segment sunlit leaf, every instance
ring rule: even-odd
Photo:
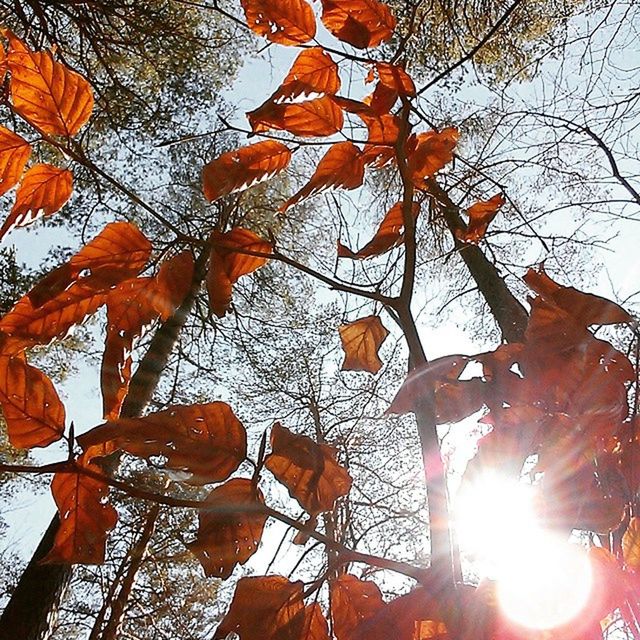
[[[498,211],[505,204],[505,197],[501,194],[497,194],[488,200],[476,202],[467,211],[469,218],[469,222],[466,229],[456,231],[456,236],[462,241],[468,243],[477,243],[483,238],[489,225],[495,217]]]
[[[310,181],[281,207],[281,211],[286,211],[289,207],[303,199],[317,193],[322,190],[331,187],[335,187],[347,189],[355,189],[362,184],[364,177],[364,165],[361,151],[351,142],[346,141],[337,143],[331,146],[319,163]]]
[[[363,623],[370,619],[382,608],[384,604],[380,590],[376,584],[369,580],[360,580],[349,574],[343,574],[331,583],[331,608],[334,634],[338,640],[352,640],[355,630]]]
[[[0,355],[0,404],[11,444],[17,448],[45,447],[61,438],[65,427],[65,412],[64,407],[57,394],[50,379],[41,371],[27,364],[23,357]]]
[[[41,216],[49,216],[57,212],[67,201],[70,197],[72,192],[72,173],[68,170],[59,168],[46,164],[37,164],[30,168],[25,174],[16,192],[16,199],[9,215],[0,229],[0,240],[12,227],[20,227],[29,225]]]
[[[205,197],[209,200],[213,201],[223,196],[242,190],[271,178],[288,166],[291,158],[291,153],[285,145],[273,140],[267,140],[230,152],[223,154],[206,165],[203,170],[203,189]]]
[[[396,21],[388,6],[376,0],[321,0],[323,9],[321,19],[326,28],[337,38],[358,48],[374,47],[391,38],[396,25]]]
[[[311,7],[305,0],[240,0],[244,10],[247,24],[251,30],[273,42],[284,45],[296,45],[306,43],[315,36],[316,28],[315,16]]]
[[[5,193],[18,183],[22,175],[25,166],[31,154],[31,145],[20,136],[9,130],[4,127],[0,126],[0,195]]]
[[[378,352],[389,332],[382,324],[378,316],[369,316],[339,327],[339,331],[343,349],[345,353],[345,358],[342,365],[342,370],[365,371],[376,374],[382,366],[382,362],[379,357]]]
[[[54,477],[51,488],[60,516],[61,524],[55,538],[54,546],[44,559],[45,563],[91,564],[100,564],[104,562],[107,533],[114,527],[117,521],[117,513],[108,500],[109,488],[106,483],[79,471],[67,473],[57,473]],[[95,465],[89,464],[80,459],[77,463],[80,469],[84,467],[99,474],[101,469]]]
[[[407,72],[399,65],[378,62],[376,66],[379,80],[382,85],[402,96],[415,96],[416,92],[415,84]]]
[[[69,137],[75,135],[90,117],[94,102],[92,90],[88,82],[80,75],[72,71],[65,65],[54,60],[51,52],[33,52],[20,40],[11,33],[7,32],[10,45],[8,57],[8,66],[11,73],[10,91],[13,108],[34,126],[45,133]]]
[[[374,114],[380,116],[385,114],[389,114],[399,97],[397,91],[386,86],[380,82],[378,82],[372,94],[364,98],[364,102],[369,106]]]
[[[432,131],[421,133],[412,137],[409,141],[407,152],[408,157],[407,162],[412,181],[420,188],[426,188],[426,180],[440,170],[453,159],[453,151],[457,143],[459,135],[458,130],[454,127],[447,127],[440,132]]]
[[[340,88],[341,84],[337,65],[326,51],[320,47],[311,47],[302,51],[297,57],[282,84],[271,97],[270,101],[290,101],[303,95],[309,96],[314,94],[329,95],[335,95]]]
[[[199,512],[199,525],[196,540],[186,546],[198,557],[207,575],[224,579],[230,576],[237,564],[244,564],[256,552],[261,539],[264,527],[268,516],[260,510],[264,503],[262,493],[250,479],[235,478],[214,489],[206,498],[205,505]]]
[[[122,418],[104,423],[79,437],[78,441],[84,449],[88,447],[106,442],[113,442],[118,448],[140,457],[149,458],[163,455],[166,459],[164,467],[190,474],[189,482],[196,485],[222,481],[235,471],[246,456],[246,431],[229,406],[223,402],[212,402],[207,404],[179,405],[139,418]]]
[[[622,538],[622,546],[625,565],[636,572],[640,567],[640,519],[636,517],[632,517]]]
[[[326,445],[316,443],[307,436],[293,434],[279,423],[274,423],[271,434],[271,452],[265,461],[265,465],[274,475],[281,482],[287,487],[291,496],[297,500],[309,514],[315,514],[332,509],[336,500],[349,492],[352,481],[347,471],[335,461],[335,449]]]
[[[358,251],[354,252],[338,241],[338,256],[354,259],[363,259],[374,256],[380,255],[398,245],[403,241],[404,233],[404,226],[403,203],[399,202],[394,205],[385,215],[374,237]],[[412,212],[415,220],[420,212],[420,204],[415,202],[412,205]]]

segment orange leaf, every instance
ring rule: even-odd
[[[272,637],[273,640],[329,640],[328,625],[326,620],[322,612],[320,605],[316,602],[301,609],[287,624],[282,626]]]
[[[250,479],[236,478],[216,488],[207,496],[204,507],[200,510],[198,531],[196,540],[186,546],[199,558],[207,576],[225,579],[229,577],[237,564],[244,564],[257,550],[268,515],[260,511],[264,504],[263,495]]]
[[[308,437],[293,434],[279,423],[274,423],[271,434],[271,444],[272,452],[265,460],[265,465],[281,483],[287,487],[291,496],[296,499],[307,512],[312,515],[332,509],[337,498],[348,494],[352,481],[347,471],[335,462],[335,449],[326,445],[316,443]]]
[[[485,201],[480,201],[472,205],[468,210],[469,222],[465,230],[456,230],[456,236],[462,241],[468,243],[478,243],[484,236],[488,226],[495,217],[498,211],[505,204],[505,199],[502,194],[498,194]]]
[[[381,115],[388,114],[395,104],[399,96],[396,91],[387,87],[380,82],[378,82],[372,94],[364,98],[364,102],[369,105],[373,113],[377,115]]]
[[[377,353],[389,332],[382,324],[378,316],[368,316],[351,323],[340,326],[339,331],[345,357],[341,370],[365,371],[376,374],[383,365]]]
[[[281,103],[267,102],[255,110],[247,114],[252,130],[256,133],[267,131],[271,129],[285,130],[295,135],[306,137],[328,136],[340,131],[344,123],[344,114],[330,96],[324,96],[319,98],[298,103]]]
[[[8,66],[11,73],[10,90],[14,109],[32,125],[47,134],[58,135],[69,137],[75,135],[90,117],[93,108],[94,100],[90,85],[82,76],[72,71],[63,64],[54,60],[51,52],[34,52],[10,32],[6,32],[11,46],[8,56]]]
[[[363,247],[355,253],[350,249],[338,241],[338,257],[345,257],[353,259],[362,259],[383,254],[399,244],[403,241],[404,226],[403,203],[399,202],[394,205],[385,215],[374,237]],[[420,204],[415,202],[412,205],[412,212],[415,220],[420,213]]]
[[[205,166],[203,170],[203,187],[204,195],[209,201],[213,201],[223,196],[242,190],[271,178],[288,166],[291,158],[291,153],[285,145],[276,141],[268,140],[241,148],[235,151],[225,153]]]
[[[303,44],[314,38],[316,31],[315,17],[311,6],[304,0],[241,0],[242,5],[249,28],[257,34],[265,37],[272,42],[284,45],[294,45]]]
[[[112,442],[119,448],[134,455],[147,458],[160,455],[166,457],[165,468],[183,471],[191,474],[190,484],[203,484],[222,481],[235,471],[246,456],[246,431],[231,409],[226,403],[218,401],[206,404],[179,405],[139,418],[123,418],[105,423],[80,436],[77,440],[84,449],[97,444]]]
[[[400,129],[400,119],[396,116],[389,114],[378,115],[374,113],[368,114],[364,113],[359,115],[367,127],[368,131],[368,137],[364,152],[365,164],[373,164],[377,167],[381,167],[393,160],[395,157],[395,147]]]
[[[213,636],[214,640],[221,640],[232,633],[237,634],[241,640],[275,640],[299,613],[304,610],[303,599],[303,582],[292,582],[281,576],[265,576],[263,577],[246,577],[239,580],[228,612]],[[300,636],[284,634],[282,639],[294,640]]]
[[[431,131],[412,136],[408,150],[408,168],[412,180],[418,188],[426,188],[426,179],[432,176],[453,159],[453,152],[459,136],[458,130],[454,127],[448,127],[439,132]]]
[[[267,258],[242,253],[237,250],[267,254],[271,252],[271,244],[247,229],[237,227],[226,233],[214,232],[212,248],[209,267],[206,279],[210,305],[213,312],[220,318],[224,316],[231,302],[232,285],[242,276],[249,274],[261,267],[267,262]]]
[[[9,438],[12,445],[18,448],[44,447],[62,438],[65,426],[65,410],[50,379],[41,371],[27,364],[23,357],[0,355],[0,403],[7,426]]]
[[[364,165],[361,152],[353,143],[346,141],[332,145],[319,163],[310,181],[279,208],[283,212],[299,201],[329,187],[336,187],[348,189],[355,189],[362,184],[364,177]]]
[[[352,640],[354,632],[359,625],[371,618],[384,606],[380,590],[374,582],[361,580],[352,575],[344,574],[331,583],[331,588],[330,592],[334,634],[338,640]]]
[[[402,96],[416,96],[416,91],[415,84],[407,72],[401,66],[380,62],[376,64],[379,80],[382,85]]]
[[[377,0],[321,0],[323,8],[321,19],[326,28],[337,38],[358,48],[374,47],[391,38],[396,25],[396,20],[387,6]]]
[[[640,519],[636,517],[632,517],[622,538],[622,545],[624,560],[626,567],[636,571],[640,568]]]
[[[312,47],[302,51],[297,57],[282,84],[271,97],[270,100],[275,102],[283,100],[290,101],[302,95],[320,94],[325,95],[335,95],[340,88],[341,84],[337,65],[326,51],[320,47]]]
[[[31,146],[28,142],[18,135],[4,127],[0,126],[0,195],[4,194],[14,186],[19,181],[31,153]]]
[[[117,513],[108,500],[109,488],[106,483],[85,474],[80,471],[71,473],[57,473],[52,482],[51,488],[60,515],[61,523],[52,549],[44,559],[44,563],[93,564],[104,563],[107,532],[113,528],[117,521]],[[77,464],[80,469],[84,467],[100,474],[100,468],[85,462],[80,459]]]
[[[16,200],[9,215],[0,229],[0,239],[13,227],[28,226],[42,215],[49,216],[58,211],[67,201],[70,197],[72,192],[72,173],[68,170],[62,169],[46,164],[36,164],[26,172],[16,193]]]

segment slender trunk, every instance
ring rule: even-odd
[[[56,564],[40,564],[40,560],[45,557],[52,548],[60,525],[59,517],[56,513],[29,563],[22,574],[17,586],[0,618],[0,640],[46,640],[53,625],[53,621],[62,598],[71,578],[72,565]],[[162,371],[166,366],[171,353],[193,305],[204,275],[208,253],[205,248],[197,261],[191,290],[181,305],[171,317],[158,328],[151,341],[149,347],[131,380],[128,393],[122,408],[121,415],[132,418],[141,414],[153,395]]]

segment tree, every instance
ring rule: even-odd
[[[541,269],[527,272],[526,283],[536,294],[529,315],[478,245],[505,199],[499,195],[458,206],[435,176],[452,161],[459,134],[455,127],[419,131],[425,120],[413,104],[417,89],[396,56],[384,61],[358,54],[345,54],[344,64],[358,63],[378,81],[371,99],[361,101],[341,95],[334,50],[317,46],[302,49],[289,75],[271,98],[248,115],[252,130],[266,139],[217,156],[203,168],[203,189],[206,199],[222,203],[205,239],[191,236],[149,207],[147,211],[177,236],[176,245],[150,276],[139,276],[153,255],[150,241],[130,222],[111,223],[21,300],[1,319],[3,369],[0,395],[11,440],[27,448],[68,439],[69,459],[42,467],[3,465],[7,471],[56,472],[52,486],[63,520],[48,562],[99,563],[117,514],[107,500],[109,486],[149,502],[199,510],[198,532],[187,544],[209,575],[224,578],[254,555],[267,519],[276,519],[326,546],[325,571],[304,590],[302,584],[278,576],[241,578],[216,638],[236,631],[242,638],[327,636],[322,585],[329,581],[331,630],[339,639],[374,634],[396,637],[517,637],[520,632],[491,610],[480,589],[465,588],[454,538],[437,425],[456,422],[484,408],[492,430],[480,440],[478,453],[466,474],[468,484],[498,464],[517,474],[531,455],[539,456],[540,522],[557,530],[615,531],[609,549],[623,553],[626,571],[602,548],[590,555],[598,586],[607,585],[611,597],[594,605],[579,634],[600,637],[599,620],[618,609],[631,629],[637,600],[632,584],[636,521],[622,516],[635,508],[635,409],[629,409],[627,394],[636,374],[627,356],[588,330],[593,325],[632,324],[633,318],[617,304],[556,283]],[[316,430],[314,440],[278,423],[272,425],[268,455],[265,432],[253,455],[247,456],[247,432],[228,403],[220,401],[173,405],[141,417],[197,293],[204,270],[211,314],[222,319],[237,301],[236,281],[263,267],[268,260],[294,269],[350,296],[339,333],[345,355],[341,368],[377,374],[383,365],[378,352],[389,334],[380,317],[392,320],[405,343],[410,373],[390,408],[396,414],[414,413],[422,459],[429,517],[430,559],[429,570],[386,556],[355,550],[337,535],[335,505],[346,499],[357,476],[348,438],[338,456],[328,444],[320,413],[322,394],[311,393],[307,402]],[[325,245],[308,261],[295,255],[295,236],[272,233],[261,237],[245,225],[243,197],[233,195],[288,168],[293,153],[289,137],[271,138],[270,129],[292,134],[299,146],[342,131],[347,119],[345,139],[330,139],[309,181],[279,208],[284,216],[302,200],[328,188],[357,189],[374,170],[386,171],[390,203],[371,241],[355,244],[341,235],[336,256],[344,266],[329,268],[331,248]],[[421,266],[416,228],[425,215],[424,208],[447,230],[500,327],[505,343],[488,353],[427,361],[416,323],[416,287]],[[60,337],[103,304],[107,307],[108,321],[102,380],[105,423],[76,438],[83,454],[76,455],[74,435],[65,429],[64,409],[45,374],[25,363],[24,350]],[[12,110],[40,133],[44,140],[82,165],[84,158],[68,141],[90,117],[90,85],[46,54],[35,53],[10,34],[8,63]],[[334,36],[358,49],[373,48],[392,37],[395,21],[387,7],[373,0],[339,2],[323,1],[322,21]],[[305,45],[317,28],[311,6],[304,2],[263,4],[243,2],[248,26],[275,43]],[[69,195],[69,170],[40,164],[24,174],[8,224],[23,225],[37,208],[52,216]],[[140,489],[100,460],[119,451],[148,460],[195,485],[217,484],[204,500],[181,497],[176,491]],[[357,562],[397,572],[419,582],[415,590],[384,605],[375,584],[344,571]],[[267,505],[266,469],[281,483],[307,514],[304,523]],[[133,378],[130,352],[144,325],[160,318],[163,322]],[[42,106],[32,98],[51,67],[63,78]],[[469,364],[481,367],[482,376],[462,377]],[[332,365],[329,359],[313,367],[323,377]],[[26,148],[9,130],[10,150]],[[39,194],[32,184],[60,186]],[[484,619],[480,633],[470,626]],[[559,509],[551,500],[563,495]]]

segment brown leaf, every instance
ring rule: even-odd
[[[10,45],[8,57],[8,66],[11,73],[10,89],[13,108],[32,125],[47,134],[69,137],[75,135],[90,117],[94,102],[93,95],[90,85],[84,78],[61,63],[54,60],[51,52],[33,52],[11,32],[6,32]]]
[[[439,132],[431,131],[414,136],[409,140],[407,164],[411,179],[418,188],[426,188],[426,179],[431,177],[453,159],[453,151],[457,143],[459,135],[458,130],[454,127],[448,127]]]
[[[503,194],[497,194],[488,200],[475,203],[468,210],[469,222],[465,230],[457,230],[456,235],[462,242],[471,243],[478,243],[484,236],[489,225],[496,216],[498,211],[505,204],[505,199]]]
[[[401,66],[397,65],[378,62],[376,65],[377,74],[381,84],[401,96],[416,96],[416,91],[415,84],[410,76]]]
[[[395,90],[389,88],[380,82],[378,82],[372,94],[364,98],[364,102],[369,105],[373,114],[380,116],[389,113],[398,99],[399,95]]]
[[[284,45],[297,45],[306,43],[314,37],[316,32],[315,16],[311,7],[305,0],[241,0],[247,24],[251,30],[273,42]]]
[[[329,640],[328,625],[326,620],[318,603],[314,603],[299,610],[296,614],[289,622],[278,629],[272,637],[272,640]]]
[[[358,580],[354,575],[343,574],[331,583],[330,592],[334,634],[338,640],[352,640],[355,630],[363,623],[370,619],[380,611],[384,605],[380,589],[373,581]]]
[[[207,164],[203,170],[203,189],[205,197],[210,201],[214,201],[223,196],[242,190],[271,178],[288,166],[291,159],[291,153],[287,147],[281,143],[273,140],[268,140],[241,148],[235,151],[225,153]]]
[[[37,164],[30,168],[24,176],[21,183],[16,192],[16,200],[9,215],[0,229],[0,240],[10,230],[14,227],[27,226],[43,215],[49,216],[60,210],[70,197],[72,192],[72,173],[68,170],[59,168],[46,164]]]
[[[303,582],[292,582],[281,576],[243,577],[238,581],[229,610],[214,634],[214,640],[221,640],[231,633],[237,634],[241,640],[273,640],[278,638],[278,633],[290,623],[304,609],[303,600]],[[296,635],[290,635],[286,640],[297,640]]]
[[[100,564],[104,562],[107,533],[114,527],[117,521],[117,513],[108,500],[109,488],[106,483],[78,471],[71,473],[57,473],[52,482],[51,488],[60,516],[61,524],[55,538],[54,546],[44,559],[44,563],[87,564]],[[84,467],[99,474],[99,467],[87,463],[80,459],[77,464],[80,469]]]
[[[344,257],[352,259],[363,259],[374,256],[380,255],[399,245],[403,241],[404,235],[404,226],[403,203],[399,202],[394,205],[385,215],[374,237],[364,246],[359,250],[356,253],[338,241],[338,257]],[[412,212],[415,220],[420,213],[420,204],[415,202],[412,205]]]
[[[290,101],[302,95],[320,94],[325,95],[335,95],[340,88],[341,84],[337,65],[326,51],[321,47],[312,47],[302,51],[297,57],[282,84],[271,97],[270,100],[275,102],[284,100]]]
[[[0,126],[0,195],[5,193],[18,183],[22,175],[25,166],[31,154],[31,145],[21,137],[8,129],[4,127]]]
[[[232,286],[241,276],[249,274],[261,267],[267,262],[267,258],[239,252],[239,250],[267,254],[271,253],[271,244],[247,229],[237,227],[226,233],[214,232],[212,236],[213,240],[209,266],[206,281],[211,309],[219,318],[223,318],[231,303]]]
[[[362,184],[364,177],[364,165],[361,151],[352,143],[347,141],[333,144],[318,164],[316,170],[308,183],[281,206],[280,210],[284,212],[291,206],[303,199],[315,194],[324,189],[331,187],[335,187],[347,189],[355,189]]]
[[[246,456],[246,431],[227,403],[217,401],[207,404],[179,405],[139,418],[123,418],[105,423],[80,436],[78,440],[83,449],[106,442],[113,442],[118,448],[140,457],[166,456],[165,468],[187,472],[192,475],[188,482],[196,485],[223,481],[237,469]]]
[[[204,507],[199,511],[199,526],[196,540],[186,546],[199,558],[207,576],[225,579],[230,576],[237,564],[244,564],[256,552],[261,539],[264,527],[268,516],[261,510],[264,504],[263,495],[250,479],[236,478],[229,481],[213,490],[206,499]]]
[[[337,38],[358,48],[376,47],[381,43],[390,39],[396,26],[396,20],[387,6],[377,0],[321,0],[323,9],[321,19],[326,28]]]
[[[343,112],[337,105],[330,96],[324,96],[319,98],[297,103],[280,103],[268,102],[255,110],[247,114],[252,130],[256,133],[267,131],[273,129],[283,130],[302,137],[315,137],[328,136],[338,132],[342,129],[344,122]]]
[[[265,465],[274,475],[281,482],[286,486],[291,496],[296,499],[307,512],[312,515],[332,509],[336,499],[347,494],[350,489],[352,481],[346,469],[335,462],[335,449],[326,445],[316,443],[307,436],[295,435],[279,423],[274,423],[271,434],[271,445],[272,451],[265,460]]]
[[[45,447],[61,438],[64,434],[65,422],[65,410],[51,381],[43,372],[27,364],[23,357],[19,356],[0,355],[0,404],[7,427],[10,443],[17,448],[24,449],[35,447]]]
[[[341,370],[365,371],[376,374],[382,366],[382,362],[379,357],[378,352],[389,332],[382,324],[378,316],[369,316],[338,327],[345,356]]]
[[[640,519],[636,517],[632,517],[622,538],[622,548],[625,565],[636,572],[640,567]]]

